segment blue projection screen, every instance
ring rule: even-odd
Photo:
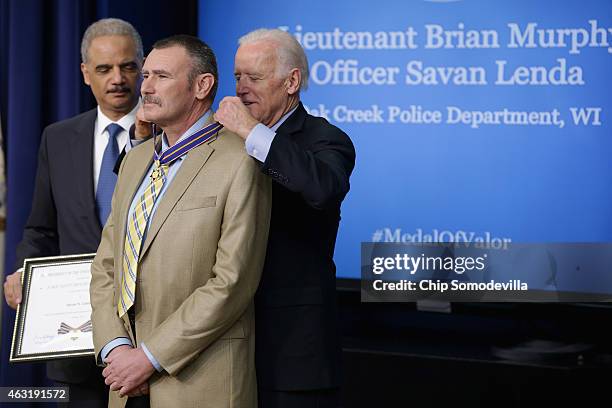
[[[473,242],[612,242],[612,135],[609,117],[612,105],[612,2],[596,0],[549,1],[427,0],[358,2],[345,0],[296,2],[227,0],[200,2],[200,36],[215,49],[219,62],[220,84],[217,100],[234,93],[233,60],[238,38],[256,27],[279,27],[295,35],[307,51],[311,73],[309,89],[301,96],[310,113],[325,117],[350,135],[357,150],[357,164],[351,180],[351,190],[342,207],[342,219],[335,255],[339,277],[358,278],[360,273],[360,242],[466,241]]]

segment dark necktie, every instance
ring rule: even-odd
[[[110,123],[106,129],[109,135],[109,140],[103,155],[96,194],[96,201],[98,214],[101,226],[104,226],[110,213],[112,196],[117,179],[117,175],[113,171],[116,162],[119,156],[119,149],[117,139],[118,134],[124,129],[116,123]]]

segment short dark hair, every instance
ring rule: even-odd
[[[193,85],[193,82],[197,76],[206,73],[212,74],[214,78],[214,84],[210,93],[210,98],[213,102],[217,91],[218,81],[218,74],[216,58],[214,53],[208,45],[200,39],[194,36],[181,34],[168,37],[158,41],[153,45],[152,49],[163,49],[175,46],[179,46],[185,49],[187,53],[191,58],[193,63],[192,68],[188,76],[190,86]]]

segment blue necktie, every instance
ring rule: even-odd
[[[106,129],[109,135],[109,140],[106,148],[104,152],[98,180],[98,184],[96,194],[96,201],[98,214],[101,225],[104,226],[111,210],[111,200],[117,179],[117,175],[113,171],[119,155],[119,149],[117,139],[118,134],[124,130],[121,126],[115,123],[110,123]]]

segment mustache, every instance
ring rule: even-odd
[[[156,104],[161,106],[161,99],[158,97],[151,95],[145,95],[143,99],[143,103],[146,104],[153,103],[151,104]]]
[[[108,90],[107,89],[107,93],[127,93],[131,92],[131,89],[129,87],[123,86],[115,86]]]

